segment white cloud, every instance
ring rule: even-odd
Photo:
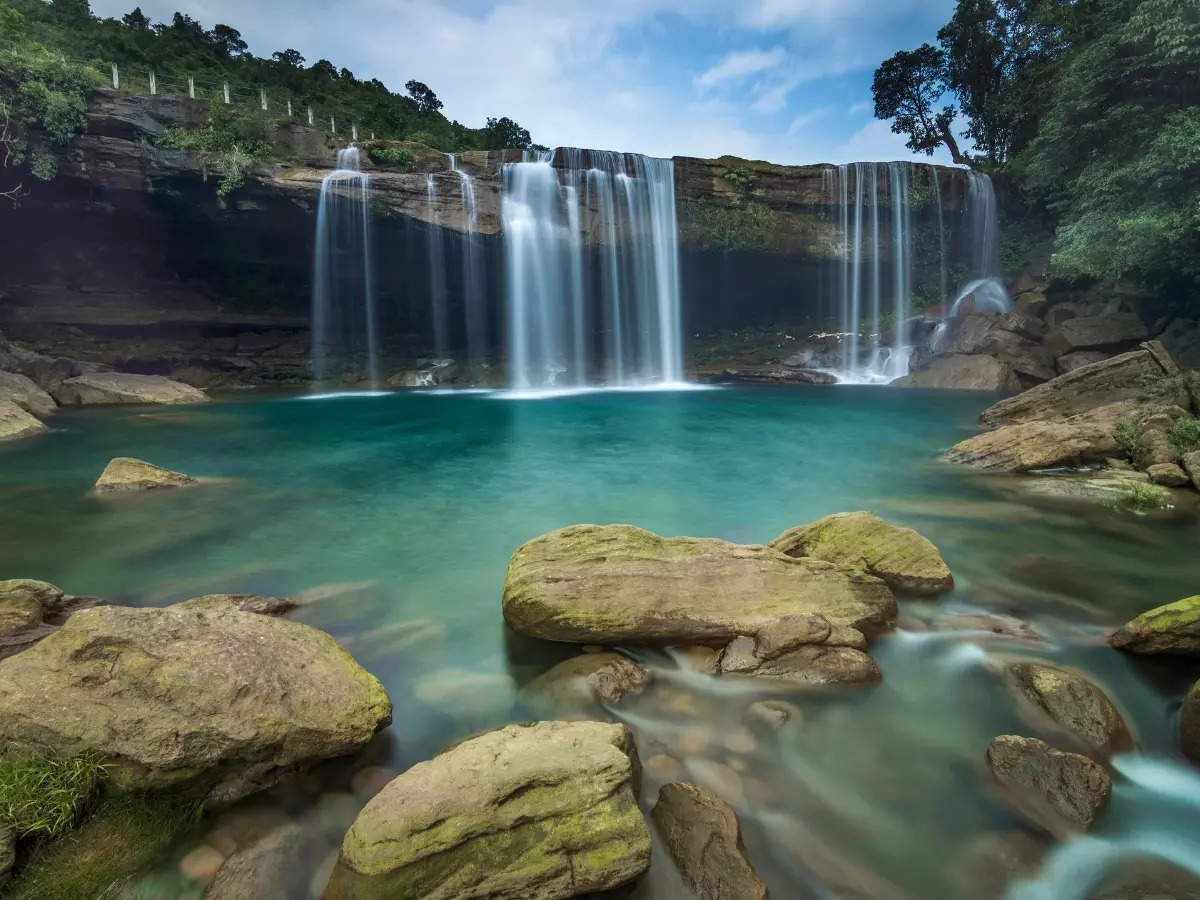
[[[874,105],[872,101],[866,100],[855,103],[848,108],[848,115],[853,116],[860,115],[864,113],[873,111]]]
[[[753,50],[730,53],[719,62],[694,78],[694,83],[698,88],[707,89],[727,81],[736,80],[752,74],[775,68],[781,64],[787,55],[782,47],[776,47],[769,50]]]
[[[833,109],[829,107],[824,107],[808,111],[797,116],[793,119],[787,130],[787,137],[793,137],[797,135],[815,121],[829,114]]]

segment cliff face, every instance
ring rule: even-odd
[[[277,130],[275,160],[257,167],[226,204],[217,199],[214,179],[197,155],[157,148],[154,141],[169,125],[198,126],[209,116],[206,102],[97,90],[89,108],[87,133],[78,138],[54,182],[36,185],[19,208],[0,210],[7,238],[0,246],[0,331],[49,352],[93,358],[134,371],[187,373],[193,381],[218,380],[303,380],[306,364],[315,214],[321,184],[342,141],[302,125],[286,123]],[[676,158],[675,171],[686,332],[822,317],[829,302],[813,299],[839,259],[835,202],[827,166],[784,167],[744,160]],[[427,355],[431,348],[429,312],[431,235],[440,228],[452,319],[461,303],[462,236],[470,227],[460,176],[449,156],[418,144],[404,144],[414,158],[410,172],[372,165],[364,153],[363,168],[371,172],[371,198],[378,256],[377,294],[386,348],[398,357]],[[494,345],[502,334],[501,171],[520,151],[461,153],[453,163],[471,176],[475,195],[474,238],[487,278],[487,330]],[[965,183],[961,170],[929,168],[939,179],[944,208],[957,210]]]

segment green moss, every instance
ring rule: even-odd
[[[1189,453],[1200,448],[1200,420],[1192,417],[1177,419],[1166,434],[1168,440],[1174,450],[1181,455]]]
[[[0,825],[8,825],[18,838],[35,836],[58,837],[71,829],[95,794],[105,770],[98,757],[87,755],[65,759],[46,758],[10,752],[0,757]]]
[[[689,205],[685,213],[686,227],[700,247],[730,250],[775,250],[777,245],[777,235],[780,227],[778,214],[763,204],[751,201],[728,206],[700,201]]]
[[[1113,430],[1113,436],[1118,446],[1134,463],[1139,468],[1144,468],[1147,461],[1147,449],[1144,442],[1144,432],[1142,426],[1133,420],[1127,420],[1118,423]]]
[[[109,896],[131,878],[159,861],[168,850],[199,823],[199,806],[174,798],[133,794],[106,797],[77,830],[56,841],[45,841],[37,845],[27,856],[9,887],[10,900],[76,900]]]
[[[1133,623],[1145,630],[1154,631],[1169,631],[1200,624],[1200,595],[1195,595],[1148,611],[1136,617]]]

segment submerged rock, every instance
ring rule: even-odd
[[[718,669],[722,674],[750,676],[798,685],[815,686],[878,681],[882,676],[874,660],[865,653],[866,641],[861,632],[847,626],[833,627],[825,617],[818,614],[787,616],[763,628],[755,635],[740,635],[726,646],[718,661]]]
[[[1100,887],[1089,895],[1089,900],[1200,900],[1200,877],[1194,871],[1190,871],[1161,858],[1151,857],[1125,857],[1120,863],[1116,872],[1106,877]]]
[[[51,396],[30,379],[22,374],[0,371],[0,400],[7,400],[12,402],[34,416],[43,417],[53,414],[58,407]]]
[[[1168,487],[1181,487],[1187,485],[1190,481],[1189,477],[1180,466],[1171,462],[1151,465],[1145,470],[1153,483]]]
[[[631,733],[622,725],[593,722],[540,722],[523,725],[510,725],[463,742],[401,774],[366,805],[345,837],[338,862],[324,896],[328,900],[376,897],[397,900],[437,897],[447,900],[487,897],[532,900],[551,900],[621,887],[649,868],[651,848],[649,831],[635,800],[636,760]]]
[[[739,822],[733,809],[710,790],[687,783],[669,783],[661,788],[651,818],[683,878],[701,900],[765,900],[768,892],[746,857]]]
[[[758,631],[788,615],[820,613],[833,625],[852,626],[872,635],[892,626],[897,605],[885,582],[872,576],[817,559],[794,558],[770,548],[703,538],[666,538],[630,525],[575,525],[535,538],[518,549],[510,560],[503,593],[504,617],[516,631],[543,639],[581,643],[720,644]]]
[[[587,653],[560,663],[531,681],[521,689],[520,698],[533,708],[559,714],[566,712],[590,712],[595,710],[598,703],[616,703],[629,693],[640,692],[649,680],[649,672],[642,666],[623,654],[609,651]]]
[[[185,486],[197,483],[197,479],[182,473],[163,468],[137,458],[117,457],[109,462],[93,486],[93,491],[98,494],[120,493]]]
[[[1197,681],[1186,695],[1181,709],[1180,722],[1181,747],[1184,754],[1194,761],[1200,764],[1200,681]]]
[[[204,900],[247,900],[251,898],[284,897],[303,897],[307,886],[308,874],[306,866],[302,865],[312,854],[311,840],[297,824],[281,826],[247,847],[236,852],[222,863],[204,894]]]
[[[0,441],[15,440],[34,436],[50,430],[43,423],[11,400],[0,398]]]
[[[1076,832],[1090,830],[1106,807],[1112,790],[1111,778],[1101,766],[1085,756],[1056,750],[1041,740],[1010,735],[1001,735],[994,739],[986,752],[989,766],[998,783],[1005,787],[1014,806],[1032,823],[1060,838]]]
[[[73,614],[60,630],[24,652],[0,662],[0,740],[64,757],[90,752],[104,759],[110,780],[125,789],[176,789],[218,805],[270,786],[288,770],[306,762],[341,756],[357,750],[390,721],[391,705],[381,685],[327,635],[305,625],[228,608],[189,607],[185,604],[161,609],[98,607]]]
[[[1200,654],[1200,594],[1152,609],[1139,615],[1113,634],[1111,642],[1114,647],[1132,652],[1144,654],[1180,654],[1195,655]]]
[[[209,398],[205,392],[189,385],[162,376],[107,372],[98,372],[65,379],[51,390],[52,396],[61,405],[134,404],[183,404],[208,402]]]
[[[1105,693],[1081,673],[1035,660],[1018,660],[1006,666],[1006,677],[1015,694],[1048,720],[1071,735],[1090,751],[1105,756],[1133,748],[1133,740],[1125,719]]]
[[[861,511],[832,514],[810,524],[789,529],[767,545],[791,557],[811,557],[861,569],[884,580],[893,590],[915,594],[937,594],[953,588],[954,581],[949,569],[934,544],[911,528],[892,525],[870,512]]]
[[[1046,846],[1021,829],[1005,832],[984,834],[971,841],[955,869],[955,882],[958,892],[956,896],[973,900],[1002,900],[1012,883],[1032,877],[1039,869],[1046,852]]]

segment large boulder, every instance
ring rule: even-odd
[[[61,405],[130,404],[186,404],[207,402],[210,398],[202,391],[189,385],[162,376],[104,372],[82,375],[65,379],[52,390],[53,397]]]
[[[1135,313],[1119,312],[1110,312],[1102,315],[1078,316],[1065,320],[1047,337],[1048,343],[1058,348],[1060,353],[1083,350],[1105,348],[1120,348],[1146,339],[1148,335],[1146,327]]]
[[[1200,594],[1155,608],[1140,614],[1112,635],[1111,642],[1114,647],[1132,652],[1144,654],[1177,654],[1200,655]]]
[[[1186,407],[1189,401],[1183,388],[1160,385],[1163,376],[1171,373],[1164,369],[1162,348],[1152,342],[1139,349],[1080,367],[991,406],[979,418],[984,425],[997,426],[1064,418],[1122,401],[1155,402],[1163,406],[1177,404]]]
[[[739,822],[733,809],[708,789],[691,784],[678,782],[663,785],[651,816],[661,838],[684,880],[701,900],[765,900],[768,892],[746,857]]]
[[[197,479],[182,473],[163,468],[140,459],[125,457],[111,459],[93,486],[93,491],[98,494],[123,493],[184,486],[197,483]]]
[[[204,900],[244,900],[273,897],[286,898],[306,896],[309,878],[305,861],[320,850],[298,824],[287,824],[277,828],[229,856],[220,866],[204,893]]]
[[[67,595],[55,585],[34,579],[0,579],[0,659],[21,651],[54,632],[75,611],[93,606],[100,602],[98,598]]]
[[[630,525],[575,525],[543,535],[518,548],[510,560],[502,597],[504,617],[516,631],[546,640],[604,644],[723,644],[741,635],[753,635],[785,616],[817,612],[836,625],[876,634],[890,627],[896,615],[896,602],[885,582],[858,570],[811,558],[795,558],[761,545],[740,545],[717,539],[683,537],[667,538]]]
[[[1123,401],[1065,418],[1042,421],[1027,421],[1006,425],[973,436],[954,445],[944,456],[947,461],[993,471],[1020,472],[1101,461],[1122,451],[1113,434],[1116,424],[1130,414],[1131,406]]]
[[[57,409],[57,405],[51,396],[30,379],[22,374],[0,371],[0,399],[11,401],[33,415],[41,418],[51,414]]]
[[[1184,754],[1200,764],[1200,681],[1197,681],[1185,697],[1181,711],[1180,724],[1181,747]]]
[[[324,896],[328,900],[405,900],[434,897],[450,900],[487,897],[502,900],[549,900],[614,889],[630,882],[649,867],[651,848],[650,833],[635,800],[637,764],[631,732],[622,724],[553,721],[508,726],[465,741],[399,775],[368,802],[345,837],[340,856]]]
[[[861,511],[832,514],[809,524],[792,528],[775,538],[768,546],[792,557],[811,557],[860,569],[882,579],[894,590],[914,594],[937,594],[953,588],[953,577],[935,545],[913,529],[890,524],[871,512]]]
[[[15,440],[34,436],[48,431],[47,427],[23,408],[11,400],[0,398],[0,441]]]
[[[1105,693],[1081,673],[1035,660],[1015,660],[1006,667],[1006,675],[1012,690],[1033,711],[1070,735],[1089,751],[1104,756],[1131,749],[1133,745],[1132,736],[1123,716]]]
[[[1106,807],[1112,791],[1112,780],[1104,768],[1085,756],[1056,750],[1040,740],[1012,735],[1001,735],[994,739],[987,751],[988,764],[997,782],[1005,788],[1010,801],[1029,821],[1057,837],[1066,837],[1073,833],[1090,830]]]
[[[229,802],[268,786],[299,764],[348,754],[360,748],[390,720],[391,705],[383,688],[325,633],[301,624],[221,606],[179,605],[158,610],[99,606],[70,615],[61,629],[18,655],[0,661],[0,742],[61,757],[93,752],[106,762],[108,778],[123,789],[179,789],[210,803]]]
[[[990,391],[995,392],[1015,392],[1021,389],[1021,382],[1010,365],[991,356],[975,354],[971,355],[951,355],[937,358],[928,367],[895,380],[891,384],[898,387],[929,388]]]
[[[1076,351],[1059,356],[1056,362],[1056,366],[1061,373],[1065,374],[1081,367],[1106,360],[1112,355],[1103,351]]]

